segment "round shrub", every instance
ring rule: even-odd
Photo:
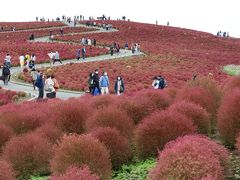
[[[169,109],[173,111],[177,111],[177,112],[181,113],[191,119],[196,126],[197,126],[200,133],[207,134],[210,132],[210,116],[208,112],[200,106],[195,104],[191,102],[184,101],[180,101],[171,105]]]
[[[229,93],[227,92],[231,91],[236,88],[240,88],[240,75],[236,76],[234,76],[227,79],[226,81],[227,81],[225,85],[224,86],[224,90],[223,88],[224,92],[225,93]]]
[[[116,169],[118,168],[125,163],[126,163],[130,160],[131,156],[131,151],[128,139],[127,139],[123,136],[120,135],[119,131],[114,128],[97,128],[92,131],[91,134],[93,136],[96,138],[106,146],[110,153],[111,161],[114,169]]]
[[[220,156],[217,152],[220,146],[214,142],[206,138],[197,136],[185,136],[187,137],[180,138],[167,144],[162,152],[159,153],[158,162],[156,167],[151,171],[149,175],[149,179],[153,180],[164,179],[176,179],[180,180],[191,179],[201,180],[201,179],[213,177],[219,180],[224,180],[224,169],[221,165]],[[225,147],[221,147],[221,153],[224,153],[224,157],[226,152]]]
[[[10,138],[14,135],[11,129],[5,126],[4,124],[0,123],[0,153],[2,149],[2,148],[5,144],[6,142],[10,140]]]
[[[102,179],[106,179],[106,180],[111,178],[111,165],[109,153],[105,146],[101,143],[95,138],[90,135],[71,135],[69,136],[64,136],[57,146],[55,146],[54,151],[54,156],[51,162],[51,168],[53,173],[57,175],[63,173],[71,166],[83,167],[83,166],[87,165],[93,173],[97,175]]]
[[[27,135],[15,137],[10,140],[3,149],[3,159],[11,163],[19,179],[27,179],[32,175],[40,175],[49,173],[50,170],[49,165],[49,161],[51,157],[51,147],[47,140],[34,134],[25,134]]]
[[[111,127],[115,128],[120,131],[120,133],[124,136],[130,137],[132,135],[133,127],[134,127],[132,119],[129,118],[126,113],[116,108],[108,107],[107,108],[103,108],[96,111],[86,122],[86,127],[88,131],[89,131],[98,127]]]
[[[240,88],[232,91],[225,96],[221,105],[218,111],[218,115],[217,124],[220,134],[223,140],[226,145],[234,146],[236,142],[236,138],[238,134],[240,131],[240,113],[239,109],[240,105]]]
[[[240,152],[240,132],[239,134],[236,141],[236,147],[239,152]]]
[[[0,180],[15,180],[16,178],[15,179],[15,174],[13,169],[11,165],[7,162],[2,160],[0,160]]]
[[[102,96],[95,96],[91,99],[90,106],[95,109],[101,109],[107,107],[108,107],[115,104],[116,100],[117,97],[112,95],[106,95]]]
[[[136,130],[135,135],[136,151],[139,158],[144,159],[150,157],[155,157],[157,154],[158,149],[162,149],[165,144],[170,141],[175,139],[180,136],[185,136],[183,135],[191,134],[196,132],[196,128],[193,124],[193,122],[189,118],[185,116],[180,113],[172,111],[160,111],[162,112],[157,112],[146,118],[145,118],[141,124],[139,124]]]
[[[180,101],[184,100],[189,101],[201,106],[202,107],[206,110],[207,110],[207,112],[211,113],[212,116],[215,115],[216,110],[214,99],[210,92],[207,90],[201,87],[185,87],[179,91],[176,98],[176,101]]]
[[[79,102],[79,100],[75,99],[70,99],[72,100],[67,100],[69,101],[59,103],[55,108],[56,112],[53,118],[53,121],[59,129],[66,133],[75,133],[80,134],[84,132],[85,131],[84,124],[85,126],[85,122],[88,117],[90,113],[90,111],[89,107],[84,104]]]
[[[135,94],[134,95],[134,96],[130,98],[128,97],[119,101],[119,107],[124,111],[134,120],[135,124],[137,124],[147,116],[157,110],[163,110],[167,108],[170,104],[171,100],[168,94],[163,91],[151,90],[144,90],[146,91],[141,91]]]
[[[51,177],[51,180],[99,180],[101,179],[97,176],[91,173],[91,172],[87,166],[82,168],[80,168],[72,166],[73,167],[69,167],[64,174],[57,176],[55,176]]]
[[[63,132],[60,130],[54,125],[50,123],[48,123],[44,125],[37,129],[36,129],[34,133],[35,133],[40,136],[47,139],[51,144],[55,144],[57,141],[58,140],[63,136]]]

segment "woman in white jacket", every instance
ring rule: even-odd
[[[54,81],[52,80],[50,75],[48,75],[46,80],[45,81],[45,89],[47,98],[51,98],[49,99],[53,98],[56,98],[56,92],[54,86]]]

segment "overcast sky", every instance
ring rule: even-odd
[[[240,18],[240,0],[135,0],[88,0],[64,0],[66,1],[58,0],[2,0],[0,8],[0,21],[34,21],[36,16],[40,17],[51,18],[64,15],[71,16],[83,14],[86,17],[93,16],[95,17],[104,14],[114,19],[119,18],[123,15],[134,21],[153,23],[157,20],[159,24],[167,25],[166,24],[168,20],[171,26],[181,27],[199,30],[209,32],[216,34],[217,30],[229,31],[230,35],[237,37],[240,37],[240,24],[239,26]]]

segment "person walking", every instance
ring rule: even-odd
[[[125,89],[124,83],[122,77],[120,76],[118,76],[116,81],[115,84],[115,89],[114,87],[115,93],[116,95],[120,95],[124,93]]]
[[[36,58],[35,54],[32,54],[30,58],[30,62],[32,66],[33,69],[35,66]],[[30,67],[29,67],[30,69],[32,68]]]
[[[53,64],[55,55],[53,52],[49,52],[51,53],[48,53],[48,55],[50,59],[50,68]]]
[[[35,86],[36,88],[35,84],[37,79],[38,73],[34,67],[31,71],[31,74],[33,86],[34,91],[36,89]]]
[[[44,79],[43,74],[41,71],[40,73],[37,77],[35,84],[35,87],[37,87],[39,92],[38,99],[39,101],[39,99],[43,99],[44,95]]]
[[[8,83],[10,79],[10,69],[7,63],[4,63],[4,65],[2,71],[2,76],[4,83],[4,85],[8,85]]]
[[[85,46],[83,46],[82,51],[82,57],[84,61],[86,57],[86,50]]]
[[[107,75],[107,72],[103,72],[102,76],[100,78],[99,82],[101,90],[101,94],[109,94],[109,79]]]
[[[93,77],[93,92],[92,93],[94,96],[99,95],[101,94],[100,85],[99,87],[99,82],[98,69],[96,69]]]
[[[110,48],[110,53],[112,57],[114,53],[114,47],[112,45]]]
[[[128,43],[126,42],[124,46],[125,48],[125,53],[126,53],[129,47]]]
[[[89,89],[89,93],[93,94],[94,86],[93,81],[94,73],[91,72],[89,75],[88,83]]]
[[[80,60],[81,54],[81,50],[79,49],[77,49],[76,55],[76,59],[79,60]]]
[[[62,61],[60,59],[60,55],[58,51],[55,52],[55,57],[53,63],[53,64],[57,61],[59,61],[62,65]]]
[[[29,67],[30,57],[29,53],[26,53],[25,57],[26,67]]]

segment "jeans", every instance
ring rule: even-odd
[[[39,89],[39,94],[38,99],[43,99],[44,93],[44,89]]]

